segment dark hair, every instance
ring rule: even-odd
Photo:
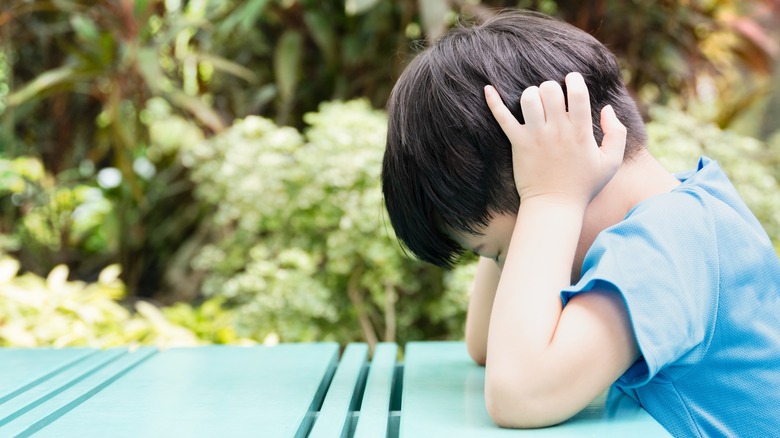
[[[564,77],[570,72],[579,72],[584,76],[590,95],[596,140],[600,144],[603,135],[599,126],[600,110],[609,103],[629,132],[625,157],[629,158],[646,145],[646,135],[641,115],[622,81],[620,68],[613,54],[592,36],[568,24],[538,13],[523,11],[504,11],[478,25],[456,27],[427,49],[418,54],[401,75],[393,89],[388,104],[389,124],[382,173],[382,185],[386,207],[395,233],[411,252],[423,260],[442,267],[452,267],[463,250],[450,236],[453,231],[474,234],[496,214],[517,212],[519,200],[514,183],[510,143],[493,117],[485,101],[483,87],[492,83],[517,119],[523,123],[519,102],[521,93],[528,87],[550,80],[558,81],[565,90]]]

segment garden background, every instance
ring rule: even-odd
[[[647,118],[652,149],[673,172],[691,168],[702,153],[719,160],[780,249],[780,0],[667,0],[661,1],[571,0],[2,0],[0,7],[0,346],[110,346],[134,343],[174,346],[198,344],[328,340],[370,342],[461,338],[474,262],[468,259],[449,273],[410,259],[396,241],[382,206],[379,178],[387,122],[383,107],[396,77],[417,51],[456,23],[506,7],[524,7],[548,12],[592,33],[619,56],[625,79]]]

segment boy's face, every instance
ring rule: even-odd
[[[467,250],[477,254],[478,256],[494,260],[501,269],[504,263],[511,238],[514,230],[517,215],[503,214],[493,216],[493,217],[487,226],[480,230],[481,235],[477,235],[465,233],[455,233],[453,237],[455,241]]]
[[[480,230],[481,235],[476,235],[465,233],[454,233],[453,239],[465,249],[473,252],[481,257],[492,259],[496,262],[500,269],[502,269],[514,230],[517,215],[505,214],[496,214],[487,226]],[[594,210],[590,205],[586,212],[571,271],[571,284],[576,283],[581,276],[581,266],[588,249],[599,232],[606,227],[601,223],[600,214],[594,214]]]

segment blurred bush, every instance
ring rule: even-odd
[[[144,301],[136,301],[135,312],[130,312],[116,301],[124,296],[125,287],[118,277],[120,270],[118,265],[111,265],[102,270],[96,282],[87,284],[79,281],[68,281],[69,271],[65,265],[57,266],[45,279],[29,272],[19,276],[19,262],[10,257],[0,254],[0,346],[28,347],[51,346],[86,346],[102,348],[132,344],[151,344],[163,348],[182,346],[192,346],[209,342],[237,342],[241,341],[227,324],[212,321],[208,323],[198,322],[198,312],[181,306],[171,311],[174,320],[190,322],[185,326],[174,323],[154,305]],[[224,318],[225,311],[215,311],[213,304],[207,304],[202,307],[209,315]],[[207,326],[209,335],[200,337],[189,328],[201,333],[198,327]]]
[[[8,201],[22,213],[10,231],[0,242],[0,251],[16,251],[22,254],[24,264],[32,266],[54,266],[69,262],[73,257],[93,258],[101,264],[95,272],[110,262],[98,256],[110,251],[115,243],[111,237],[117,232],[112,212],[113,205],[95,185],[86,184],[81,178],[72,178],[79,171],[63,173],[56,177],[45,170],[39,158],[23,156],[12,159],[5,159],[0,154],[0,199]],[[25,251],[17,251],[23,247]]]
[[[343,342],[360,338],[370,341],[457,337],[461,334],[469,279],[417,263],[402,252],[389,225],[383,205],[379,181],[386,131],[385,113],[372,109],[366,100],[324,103],[318,112],[304,115],[308,126],[303,133],[254,115],[238,121],[231,128],[183,152],[183,158],[196,184],[195,198],[214,208],[208,220],[210,242],[198,251],[191,266],[204,274],[203,290],[206,295],[225,297],[226,304],[238,310],[241,332],[261,339],[274,332],[283,340],[337,340]]]
[[[7,88],[0,106],[0,152],[8,157],[39,156],[50,177],[16,204],[3,203],[0,233],[15,234],[19,239],[17,247],[7,248],[24,263],[25,268],[42,276],[60,262],[66,264],[81,278],[93,277],[108,261],[122,264],[122,277],[132,295],[152,297],[161,282],[169,255],[196,226],[201,215],[188,196],[192,186],[170,150],[162,150],[151,145],[148,125],[152,120],[145,107],[152,97],[163,99],[196,124],[215,132],[225,127],[221,118],[198,90],[197,59],[208,57],[217,70],[240,74],[242,67],[216,55],[203,53],[188,38],[202,23],[203,12],[194,5],[186,7],[180,2],[107,0],[97,1],[4,1],[0,15],[0,90]],[[70,224],[50,219],[68,217],[63,211],[75,208],[81,195],[111,207],[103,210],[103,241],[81,242],[70,235]],[[15,229],[17,220],[29,221],[39,233],[29,236]],[[61,228],[46,238],[41,233],[46,228]],[[82,242],[93,251],[83,252]],[[89,186],[100,190],[81,190]],[[22,218],[30,213],[37,218]]]
[[[78,196],[89,196],[95,208],[103,208],[103,222],[93,230],[99,235],[84,243],[67,232],[27,235],[15,228],[34,209],[39,232],[42,226],[46,199],[58,196],[50,183],[19,205],[0,198],[0,234],[16,235],[16,246],[6,246],[30,271],[43,275],[62,262],[80,278],[95,277],[101,266],[119,262],[129,294],[169,302],[195,299],[197,294],[184,286],[182,246],[198,228],[205,213],[193,199],[191,180],[177,158],[177,148],[222,131],[233,119],[255,114],[302,130],[304,113],[315,111],[320,102],[365,97],[376,107],[382,107],[397,75],[425,41],[432,41],[462,18],[489,15],[504,7],[525,7],[553,14],[594,34],[618,54],[629,86],[643,102],[704,100],[708,118],[724,128],[737,119],[764,120],[757,128],[765,140],[777,129],[770,112],[755,104],[768,94],[769,71],[777,62],[776,28],[771,23],[780,13],[776,0],[741,2],[730,0],[648,2],[541,0],[349,0],[329,2],[310,0],[141,1],[113,0],[36,1],[10,0],[0,5],[0,152],[12,159],[18,156],[39,156],[55,187],[65,186]],[[155,127],[170,130],[167,144],[155,142]]]
[[[662,107],[658,106],[651,109],[652,122],[647,125],[648,134],[650,139],[649,149],[669,171],[676,172],[692,169],[698,157],[705,155],[718,161],[737,189],[739,193],[760,221],[774,243],[776,249],[780,252],[780,176],[780,142],[765,144],[754,138],[739,135],[733,132],[721,130],[713,123],[701,122],[691,115],[673,106]]]
[[[186,150],[182,160],[190,167],[197,186],[195,197],[215,209],[209,220],[211,241],[198,251],[192,266],[204,275],[204,293],[225,298],[228,305],[237,308],[242,331],[259,340],[273,332],[285,340],[335,339],[343,342],[361,337],[370,341],[461,337],[469,288],[473,277],[474,263],[463,263],[454,272],[446,273],[410,261],[400,250],[385,215],[378,183],[387,118],[363,100],[325,103],[319,112],[305,115],[309,127],[302,133],[258,117],[245,118],[215,137]],[[653,107],[648,128],[651,150],[672,172],[692,169],[702,154],[717,159],[780,249],[780,191],[778,187],[780,148],[771,148],[757,140],[726,131],[673,107]]]
[[[463,327],[467,297],[475,265],[467,261],[450,273],[417,263],[402,252],[387,221],[379,186],[379,174],[384,145],[386,116],[363,100],[324,103],[318,112],[305,115],[308,127],[302,132],[254,115],[239,121],[215,137],[181,146],[181,162],[190,170],[196,189],[193,196],[208,213],[200,231],[179,250],[187,254],[183,277],[203,282],[189,285],[211,297],[196,307],[182,302],[160,310],[146,301],[136,301],[134,313],[117,303],[126,293],[116,265],[105,269],[94,283],[67,282],[68,268],[59,265],[45,279],[32,273],[17,275],[19,262],[5,256],[0,263],[0,341],[5,345],[78,345],[109,346],[135,342],[171,346],[209,342],[230,343],[269,340],[404,341],[413,339],[460,338]],[[767,145],[702,122],[672,106],[652,108],[649,129],[651,150],[672,172],[690,169],[702,153],[719,161],[780,249],[780,193],[777,182],[780,157],[780,141]],[[72,194],[96,188],[77,187],[66,196],[56,185],[49,186],[54,192],[24,218],[36,218],[35,209],[42,209],[43,224],[21,225],[43,245],[61,241],[62,223],[69,223],[72,230],[85,230],[101,221],[78,211],[96,200]],[[22,199],[51,180],[38,160],[23,157],[12,160],[0,160],[0,180],[4,193]],[[186,137],[199,138],[198,131],[160,104],[152,129],[159,148]],[[98,218],[106,212],[94,209]]]
[[[64,264],[85,289],[99,283],[102,268],[119,263],[127,303],[140,296],[171,306],[161,310],[169,321],[186,327],[204,342],[237,342],[244,336],[260,339],[399,340],[461,337],[471,264],[447,274],[404,258],[385,218],[377,183],[385,116],[370,107],[382,108],[395,79],[420,46],[435,39],[459,20],[508,7],[526,7],[553,14],[592,33],[618,54],[627,83],[643,105],[665,102],[678,108],[649,110],[652,147],[674,168],[690,168],[700,152],[719,159],[777,243],[777,201],[772,194],[780,163],[780,134],[777,123],[780,66],[776,23],[780,10],[778,0],[704,0],[651,2],[540,0],[347,0],[332,2],[309,0],[87,0],[47,1],[11,0],[0,3],[0,248],[20,262],[22,277],[44,279]],[[768,141],[759,142],[716,129],[734,127]],[[144,318],[140,310],[129,317]]]

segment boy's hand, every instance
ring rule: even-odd
[[[550,81],[542,83],[539,87],[528,87],[521,96],[521,106],[526,124],[520,124],[511,113],[492,86],[485,86],[486,100],[493,115],[511,142],[515,183],[522,202],[537,197],[543,197],[556,202],[575,203],[584,209],[612,178],[621,164],[625,147],[626,129],[617,118],[611,106],[604,107],[601,112],[601,125],[604,135],[601,147],[597,146],[593,133],[589,94],[583,78],[579,73],[570,73],[565,77],[568,95],[568,113],[565,105],[563,91],[557,82]]]

